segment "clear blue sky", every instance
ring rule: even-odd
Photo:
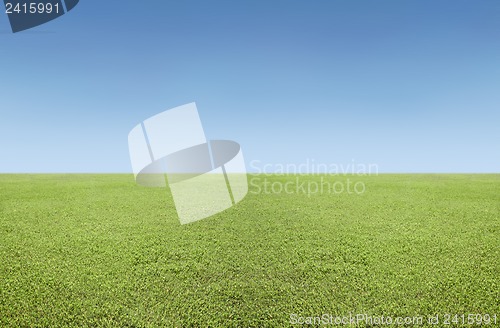
[[[165,109],[196,101],[208,139],[231,139],[241,143],[247,164],[256,159],[264,163],[303,163],[308,158],[323,163],[377,163],[381,172],[500,172],[500,1],[441,0],[299,1],[282,0],[264,1],[112,1],[82,0],[74,10],[58,19],[29,31],[11,34],[6,14],[0,13],[0,172],[131,172],[127,141],[128,132],[139,122]]]

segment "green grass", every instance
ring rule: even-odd
[[[236,206],[207,219],[187,225],[180,226],[168,190],[138,187],[130,175],[0,175],[0,326],[66,327],[71,326],[147,327],[167,326],[188,327],[208,326],[275,327],[290,326],[290,313],[306,316],[357,314],[403,316],[442,314],[495,313],[500,317],[500,175],[398,175],[327,177],[331,181],[362,181],[367,188],[364,194],[332,193],[250,194]],[[295,182],[296,176],[266,176],[270,182]],[[251,176],[253,193],[262,183],[265,176]],[[300,181],[319,183],[321,176],[299,176]]]

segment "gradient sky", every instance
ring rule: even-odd
[[[131,172],[127,141],[128,132],[139,122],[166,109],[196,101],[208,139],[233,139],[241,143],[247,164],[256,159],[262,163],[304,163],[308,158],[320,163],[376,163],[380,172],[500,172],[500,1],[441,0],[315,1],[112,1],[82,0],[74,10],[58,19],[29,31],[12,34],[6,14],[0,13],[0,172]]]

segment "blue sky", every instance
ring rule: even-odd
[[[166,109],[196,101],[208,139],[233,139],[241,143],[247,164],[256,159],[262,163],[304,163],[308,158],[320,163],[376,163],[380,172],[500,172],[500,1],[427,0],[333,1],[109,1],[83,0],[73,11],[52,22],[28,31],[11,34],[6,14],[0,14],[0,172],[131,172],[127,141],[128,132],[139,122]]]

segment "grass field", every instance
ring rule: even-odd
[[[275,327],[290,326],[292,313],[304,317],[331,314],[335,316],[363,313],[368,315],[405,316],[483,313],[500,315],[500,175],[415,175],[345,176],[325,177],[337,181],[362,181],[366,188],[364,193],[256,193],[256,185],[263,182],[263,176],[253,176],[251,191],[244,200],[232,208],[205,220],[180,226],[168,190],[138,187],[131,175],[0,175],[0,327],[34,326],[45,327],[91,326],[128,327]],[[282,183],[295,180],[296,176],[267,176],[268,181]],[[319,181],[320,176],[300,176],[301,181]]]

